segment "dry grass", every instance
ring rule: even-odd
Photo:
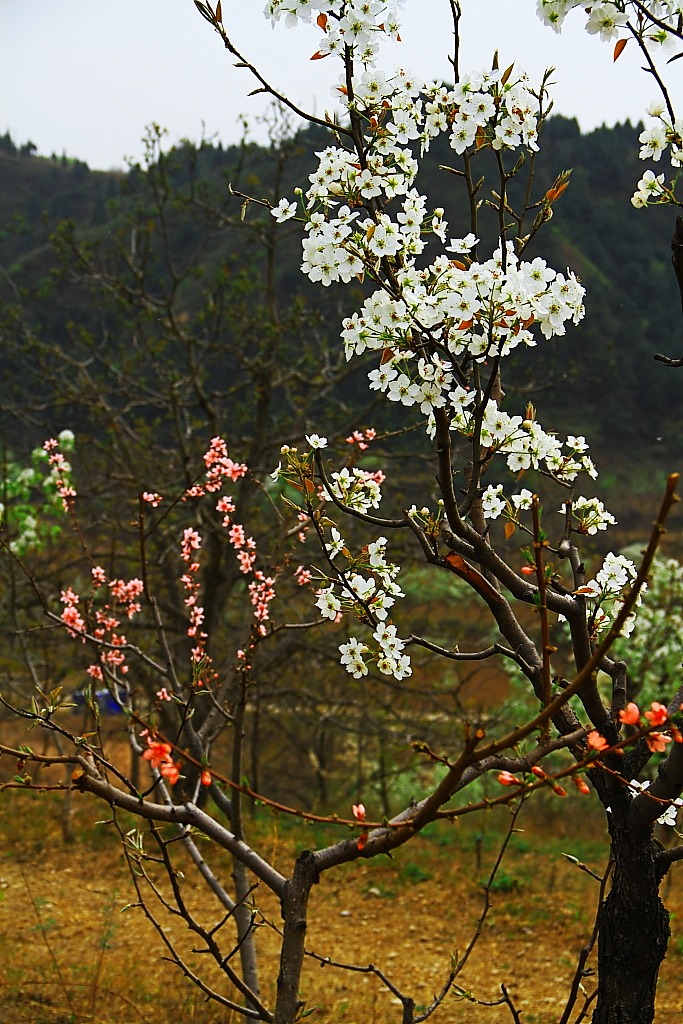
[[[155,1024],[168,1020],[223,1024],[240,1018],[210,1003],[167,961],[158,935],[139,909],[122,910],[136,899],[113,827],[94,822],[109,813],[88,796],[75,795],[74,822],[77,842],[64,846],[59,825],[59,796],[10,790],[0,793],[0,1020],[5,1024]],[[325,876],[314,892],[307,946],[321,956],[361,966],[373,963],[419,1004],[428,1004],[448,974],[451,955],[465,949],[482,908],[483,886],[506,826],[507,812],[435,828],[389,858],[348,865]],[[529,808],[493,887],[493,906],[477,948],[458,982],[480,1000],[496,1001],[505,982],[526,1024],[542,1024],[559,1020],[579,951],[591,931],[598,884],[561,855],[568,852],[601,873],[607,848],[601,820],[588,801],[574,794],[565,801],[550,797],[541,808]],[[319,1024],[401,1021],[396,998],[376,976],[333,969],[308,961],[302,991]],[[263,814],[254,825],[254,844],[287,873],[298,850],[326,842],[330,835]],[[669,956],[663,967],[657,1023],[679,1022],[683,1008],[683,937],[675,934],[683,903],[674,881],[665,900],[674,914]],[[450,996],[432,1019],[435,1024],[502,1024],[512,1019],[505,1008],[480,1006]],[[278,935],[265,924],[258,937],[266,1000],[272,998],[277,967]],[[190,955],[192,941],[183,922],[166,916],[161,923],[196,966],[232,995],[201,955]],[[187,899],[205,920],[215,921],[220,915],[189,867],[183,886]],[[571,799],[574,811],[586,807],[580,833],[566,833],[562,815]],[[221,877],[228,877],[231,865],[224,853],[206,844],[205,854]],[[276,927],[280,917],[276,900],[258,890],[257,904]]]

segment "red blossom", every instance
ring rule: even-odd
[[[609,744],[605,738],[597,730],[593,730],[588,733],[586,739],[589,749],[597,751],[603,751],[609,748]]]
[[[505,786],[522,785],[522,781],[508,771],[502,771],[497,775],[497,780],[500,784]]]
[[[665,706],[656,701],[651,703],[651,710],[644,713],[646,717],[652,726],[661,726],[668,718],[668,712]]]
[[[159,768],[164,763],[171,760],[172,747],[169,743],[152,740],[148,735],[147,740],[149,748],[142,753],[143,758],[149,761],[152,768]]]
[[[646,736],[646,742],[651,752],[662,753],[666,751],[666,745],[671,742],[671,737],[659,732],[653,732]]]
[[[162,775],[170,785],[175,785],[177,782],[180,775],[181,763],[179,762],[174,762],[170,759],[159,765],[159,770]]]
[[[629,702],[624,709],[619,712],[619,719],[621,723],[629,725],[637,725],[640,720],[640,711],[637,705],[633,702]]]

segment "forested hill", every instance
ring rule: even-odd
[[[670,369],[653,360],[655,352],[683,356],[683,315],[669,254],[675,214],[669,209],[634,210],[629,200],[647,164],[638,161],[638,127],[627,124],[581,134],[574,120],[556,117],[548,121],[536,167],[535,192],[542,195],[560,171],[572,168],[571,183],[533,244],[533,255],[542,254],[556,269],[573,268],[587,289],[585,321],[558,340],[517,357],[508,394],[521,391],[543,410],[543,423],[551,424],[547,409],[553,409],[560,427],[598,439],[603,447],[632,445],[649,454],[674,457],[683,447],[683,370]],[[92,330],[101,313],[92,308],[92,293],[67,283],[78,276],[67,270],[56,285],[52,271],[59,261],[49,236],[65,218],[73,224],[62,232],[60,263],[65,261],[64,232],[103,254],[110,239],[120,238],[132,209],[140,205],[140,181],[155,170],[112,173],[94,172],[77,159],[36,157],[30,144],[18,149],[7,135],[0,139],[0,264],[2,268],[3,338],[16,337],[17,309],[21,304],[24,336],[40,337],[44,352],[52,339],[73,335],[75,323]],[[271,198],[305,182],[315,163],[314,151],[329,143],[318,128],[283,144],[288,154],[253,145],[225,149],[211,145],[179,147],[173,165],[166,156],[167,185],[177,186],[183,198],[167,200],[168,226],[176,252],[197,245],[198,227],[192,220],[209,210],[208,195],[219,196],[225,219],[222,230],[210,231],[200,257],[209,268],[245,260],[244,236],[231,229],[229,210],[238,219],[240,201],[228,195],[226,179],[247,194]],[[276,286],[289,301],[295,291],[316,304],[330,338],[336,334],[340,317],[351,312],[359,296],[346,289],[312,289],[298,271],[300,249],[292,234],[279,254],[275,271]],[[468,231],[457,178],[438,168],[456,159],[442,137],[426,159],[418,184],[433,204],[445,206],[451,236]],[[4,365],[15,377],[11,392],[3,385],[1,399],[6,422],[31,406],[32,395],[16,389],[17,365],[6,343]],[[183,302],[192,307],[193,274],[182,282]],[[253,265],[266,273],[266,257],[258,257]],[[123,342],[115,330],[109,336],[110,346]]]

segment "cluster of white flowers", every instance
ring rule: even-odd
[[[378,646],[374,652],[365,644],[352,636],[347,643],[340,644],[341,663],[354,678],[360,678],[368,673],[368,658],[375,660],[378,669],[384,674],[392,676],[399,681],[413,674],[409,656],[403,653],[405,642],[397,636],[396,626],[381,622],[372,635]]]
[[[579,496],[572,501],[571,508],[572,515],[579,523],[579,532],[590,535],[594,535],[599,531],[605,530],[611,525],[616,525],[616,520],[613,515],[606,510],[603,503],[597,497],[587,498]]]
[[[367,654],[375,662],[380,672],[402,680],[412,672],[408,655],[402,654],[405,642],[398,637],[396,627],[387,621],[388,611],[395,603],[396,598],[405,596],[396,581],[400,567],[386,561],[387,538],[381,537],[364,548],[362,553],[339,578],[328,578],[328,586],[320,592],[316,603],[322,615],[334,621],[344,611],[352,610],[359,618],[367,621],[368,608],[377,623],[373,636],[377,645],[374,651],[354,638],[340,646],[342,664],[356,679],[367,674]],[[350,558],[345,542],[334,526],[331,530],[331,541],[325,544],[331,560],[342,554]]]
[[[621,47],[635,32],[641,45],[647,50],[670,52],[675,48],[680,36],[680,20],[683,15],[683,4],[677,0],[570,0],[538,0],[537,12],[543,22],[559,32],[568,13],[579,7],[587,13],[586,30],[592,34],[599,34],[601,39],[608,42],[619,38],[621,29]],[[670,145],[670,162],[674,168],[683,167],[683,119],[673,119],[665,103],[655,100],[647,109],[648,116],[652,119],[639,136],[641,159],[658,161]],[[631,201],[636,208],[644,207],[653,202],[657,203],[675,201],[664,185],[664,175],[656,176],[648,170],[640,181]],[[615,49],[615,59],[620,51]]]
[[[593,478],[597,477],[597,472],[591,458],[574,447],[575,438],[570,435],[564,444],[553,434],[545,432],[536,420],[523,420],[521,416],[511,416],[499,409],[493,400],[488,400],[481,424],[481,444],[504,456],[508,469],[515,473],[530,469],[543,469],[562,482],[571,482],[583,471]],[[471,410],[463,409],[454,413],[453,426],[465,435],[471,435],[476,424]],[[492,503],[490,518],[496,518],[503,509]]]
[[[346,467],[340,471],[333,473],[331,477],[331,490],[334,496],[348,507],[358,512],[367,512],[372,508],[378,508],[381,500],[380,474],[368,472],[356,467],[350,469]],[[331,500],[329,492],[323,487],[322,495],[324,499]]]
[[[543,22],[559,32],[568,13],[578,7],[587,13],[586,31],[591,34],[599,34],[601,39],[608,42],[617,38],[620,30],[626,27],[630,18],[642,39],[651,45],[662,47],[667,51],[675,42],[675,31],[677,18],[683,11],[683,7],[678,0],[640,0],[637,4],[630,0],[537,0],[537,13]],[[667,22],[672,27],[670,32],[665,27]]]
[[[342,609],[354,608],[362,618],[368,617],[364,607],[369,608],[376,619],[384,622],[388,616],[388,610],[394,605],[396,597],[404,597],[399,585],[395,581],[400,567],[386,561],[386,537],[379,537],[376,541],[364,547],[362,556],[353,560],[351,567],[338,579],[328,579],[329,587],[320,592],[316,603],[323,616],[334,620]],[[332,561],[341,553],[350,558],[344,540],[334,526],[331,531],[331,542],[324,545]],[[360,574],[359,569],[370,573],[365,576]]]
[[[667,825],[671,827],[675,827],[679,808],[683,805],[683,799],[677,798],[671,802],[662,815],[655,820],[661,825]],[[640,793],[644,792],[650,787],[650,781],[646,780],[642,782],[632,779],[628,784],[629,793],[634,797]]]
[[[652,121],[639,136],[641,147],[639,155],[642,160],[652,159],[657,162],[670,144],[671,147],[670,161],[673,167],[679,167],[683,165],[683,120],[679,118],[672,121],[664,103],[660,101],[655,101],[648,106],[647,113]]]
[[[597,475],[582,438],[563,441],[544,431],[536,419],[510,415],[463,378],[462,370],[565,333],[568,321],[578,323],[584,315],[584,289],[572,273],[560,274],[539,257],[529,262],[520,260],[511,241],[499,246],[489,259],[475,259],[478,240],[473,234],[449,239],[442,209],[430,210],[426,198],[414,187],[418,169],[413,150],[427,151],[432,140],[444,133],[456,154],[481,150],[536,150],[542,97],[516,65],[463,75],[453,88],[426,84],[400,69],[387,74],[375,65],[381,38],[398,35],[397,3],[378,0],[269,0],[264,13],[273,21],[316,23],[323,33],[316,56],[336,53],[344,60],[350,47],[355,66],[351,76],[347,67],[331,90],[363,137],[355,147],[329,146],[317,153],[318,163],[295,203],[283,198],[271,212],[279,222],[300,214],[304,227],[302,272],[324,286],[366,275],[378,284],[359,310],[342,322],[342,338],[347,359],[375,350],[380,356],[378,366],[369,373],[369,386],[395,403],[421,411],[431,437],[435,435],[435,411],[444,411],[451,428],[503,457],[512,473],[539,468],[567,482],[582,472]],[[378,477],[353,467],[333,474],[328,488],[336,499],[361,514],[379,506],[380,493]],[[513,519],[531,505],[530,491],[506,499],[499,485],[483,492],[484,515],[493,519],[505,512]],[[393,591],[374,579],[348,574],[350,587],[385,620]],[[333,619],[353,601],[334,582],[317,597],[322,615]],[[395,643],[375,636],[379,670],[392,666],[398,678],[408,672]],[[344,646],[342,660],[349,671],[362,676],[366,647],[355,640]],[[596,1],[589,13],[590,30],[606,33],[610,5]],[[441,244],[440,254],[418,263],[431,237]],[[338,530],[326,545],[332,559],[344,548]],[[573,4],[545,5],[566,11]]]
[[[594,578],[578,591],[590,602],[594,630],[597,635],[610,625],[612,620],[616,616],[623,601],[623,592],[627,585],[632,584],[638,575],[635,564],[623,555],[616,555],[611,552],[606,555],[602,566]],[[635,625],[635,611],[628,617],[619,635],[626,637],[630,636]],[[640,605],[647,585],[643,583],[636,601],[636,606]]]
[[[650,203],[655,203],[668,202],[668,195],[664,185],[664,173],[656,176],[652,170],[647,170],[639,181],[636,191],[630,200],[635,208],[641,208],[645,207]]]
[[[286,27],[295,27],[299,21],[309,23],[313,20],[325,31],[318,52],[321,56],[331,53],[343,53],[345,46],[352,46],[358,58],[365,63],[370,63],[376,55],[379,43],[378,37],[383,34],[396,39],[399,33],[398,9],[403,5],[403,0],[392,0],[386,3],[375,0],[294,0],[268,0],[263,13],[274,24],[284,17]],[[329,14],[334,20],[330,21]]]
[[[518,260],[509,242],[504,253],[499,248],[489,260],[471,263],[467,268],[443,255],[420,272],[411,263],[395,275],[401,288],[401,298],[393,298],[382,288],[366,299],[360,312],[344,320],[342,334],[347,358],[375,349],[396,351],[394,361],[411,357],[419,335],[425,331],[455,357],[470,355],[480,362],[497,355],[506,356],[520,345],[535,346],[536,340],[530,328],[535,322],[545,338],[564,335],[567,321],[579,322],[584,314],[583,298],[585,291],[573,274],[564,275],[552,270],[540,256],[529,262]],[[377,379],[376,374],[370,376],[371,383]],[[444,378],[443,388],[451,382]],[[386,372],[386,363],[380,368]]]

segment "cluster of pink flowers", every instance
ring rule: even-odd
[[[244,528],[241,524],[235,523],[231,520],[230,515],[235,509],[232,499],[227,496],[223,496],[219,500],[216,507],[219,512],[223,513],[222,526],[228,530],[228,537],[235,550],[240,566],[240,571],[245,574],[251,572],[256,558],[256,544],[252,537],[246,537]]]
[[[368,447],[368,443],[376,438],[376,430],[373,428],[367,428],[364,432],[357,430],[353,431],[352,434],[345,439],[348,444],[353,444],[357,446],[359,451],[365,451]]]
[[[296,536],[300,543],[305,543],[307,531],[310,525],[310,521],[308,515],[302,512],[297,515],[299,523],[303,525]]]
[[[186,528],[183,533],[181,544],[181,558],[187,563],[187,571],[179,578],[187,593],[184,603],[189,610],[189,624],[186,632],[188,637],[196,639],[196,645],[192,651],[193,661],[197,664],[206,658],[205,650],[207,634],[201,630],[204,619],[204,608],[197,603],[200,587],[198,576],[200,564],[196,559],[195,553],[201,548],[201,538],[198,532],[192,528]]]
[[[125,674],[129,671],[124,650],[127,644],[126,636],[118,631],[121,621],[110,603],[105,603],[102,608],[95,610],[92,637],[101,644],[97,662],[87,667],[88,675],[99,682],[104,681],[103,664],[113,671]],[[91,570],[93,589],[97,590],[108,585],[116,605],[122,606],[129,620],[142,609],[138,600],[144,589],[142,581],[136,578],[128,581],[117,579],[109,581],[102,566],[94,566]],[[79,610],[80,598],[70,587],[61,592],[61,601],[64,606],[61,618],[70,636],[86,640],[86,623]]]
[[[93,629],[93,636],[103,643],[111,646],[101,648],[99,654],[99,663],[90,665],[87,670],[90,676],[100,682],[104,679],[102,663],[113,671],[118,671],[125,675],[128,671],[128,667],[123,649],[128,642],[124,634],[117,632],[120,625],[118,613],[114,613],[110,604],[106,602],[103,607],[95,611],[95,625]],[[94,566],[91,570],[92,583],[95,590],[108,585],[115,604],[121,606],[129,620],[142,610],[138,599],[144,591],[144,584],[138,577],[130,580],[116,579],[108,581],[105,571],[101,566]]]
[[[189,572],[195,572],[199,569],[199,564],[193,561],[194,557],[192,552],[200,550],[201,544],[201,537],[197,531],[190,527],[184,530],[181,542],[181,557],[184,561],[193,563],[189,567]]]
[[[379,486],[383,484],[386,478],[385,473],[381,470],[377,470],[373,472],[367,471],[363,471],[363,479],[367,481],[373,482]]]
[[[254,616],[260,624],[258,628],[261,635],[265,635],[266,630],[263,624],[269,617],[269,605],[275,596],[274,585],[275,581],[273,577],[267,576],[261,571],[254,571],[254,578],[248,587],[251,603],[254,608]]]
[[[108,613],[110,607],[106,605],[104,610],[97,610],[95,614],[96,624],[93,630],[93,635],[97,640],[113,645],[109,648],[102,648],[99,653],[100,661],[104,663],[114,671],[118,670],[125,675],[128,671],[128,667],[125,661],[125,654],[122,649],[128,643],[125,635],[115,632],[120,625],[120,621]],[[88,673],[94,678],[100,680],[104,679],[100,665],[91,665],[88,669]]]
[[[216,437],[211,440],[209,449],[204,456],[204,461],[207,468],[205,490],[210,493],[218,491],[222,485],[222,481],[227,478],[234,482],[244,476],[249,469],[245,464],[235,463],[228,455],[226,442],[221,437]]]
[[[65,625],[69,634],[73,637],[81,635],[83,640],[85,640],[85,623],[77,607],[80,601],[79,597],[70,587],[61,592],[60,600],[64,606],[61,616],[61,620]]]
[[[312,579],[312,574],[310,569],[300,564],[295,571],[294,576],[299,586],[305,586],[311,583]]]
[[[118,579],[111,580],[109,584],[111,593],[117,602],[125,606],[127,616],[130,619],[142,609],[138,600],[144,589],[144,583],[138,578],[134,578],[129,581]]]
[[[163,499],[162,495],[155,492],[149,492],[145,491],[142,495],[142,500],[151,505],[154,509],[160,504]]]
[[[69,511],[72,501],[76,496],[76,492],[68,479],[70,467],[64,455],[57,450],[59,443],[54,437],[44,441],[43,448],[49,455],[49,463],[53,468],[55,475],[55,485],[62,500],[64,510]]]

